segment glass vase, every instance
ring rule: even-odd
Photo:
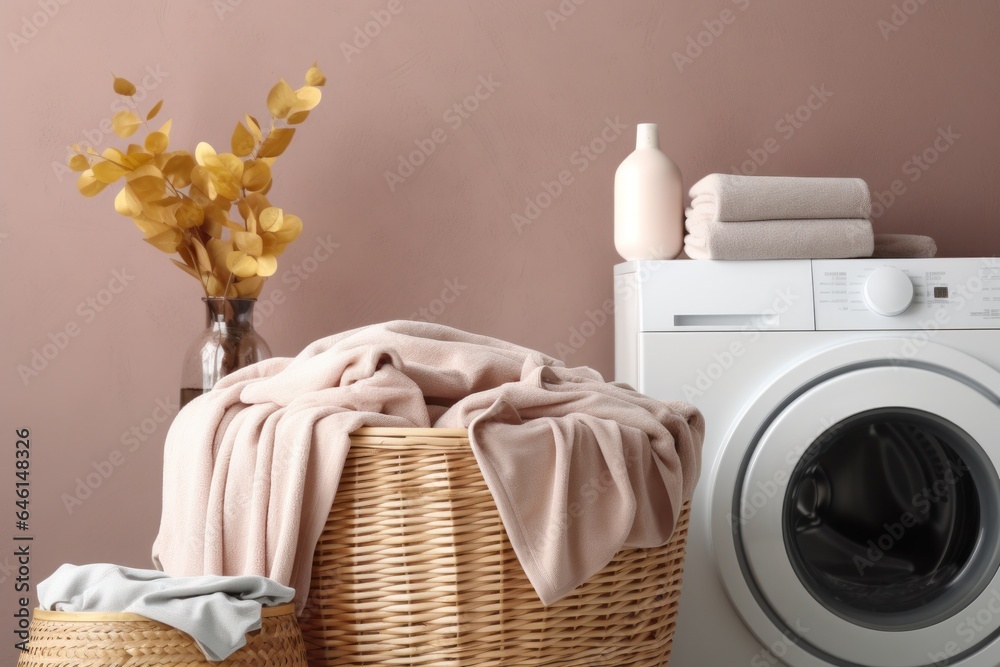
[[[267,342],[254,330],[253,315],[256,298],[243,298],[205,297],[206,315],[206,328],[189,348],[186,354],[182,370],[180,403],[182,407],[195,398],[212,389],[221,378],[239,369],[270,357],[271,353]]]

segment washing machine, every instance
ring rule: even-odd
[[[719,667],[785,665],[796,667],[912,667],[925,666],[998,667],[1000,658],[1000,264],[993,258],[722,262],[685,260],[628,262],[615,267],[616,378],[655,398],[689,400],[702,410],[707,421],[702,473],[693,502],[683,585],[671,667]]]

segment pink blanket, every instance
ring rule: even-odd
[[[275,358],[234,373],[183,409],[170,427],[165,448],[162,518],[152,552],[155,566],[174,576],[256,574],[295,587],[298,610],[303,608],[309,589],[312,555],[327,519],[350,444],[348,434],[360,427],[468,427],[472,446],[521,566],[545,605],[560,599],[605,566],[622,547],[652,547],[668,541],[684,501],[690,498],[699,473],[704,424],[701,414],[688,403],[662,403],[639,394],[622,384],[606,383],[592,368],[565,368],[560,361],[516,345],[434,324],[398,321],[353,330],[316,341],[294,358]]]

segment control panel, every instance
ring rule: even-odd
[[[850,330],[969,329],[1000,328],[1000,259],[991,258],[873,259],[816,260],[812,262],[816,330]]]

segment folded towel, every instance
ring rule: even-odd
[[[712,221],[689,208],[686,222],[685,253],[693,259],[742,260],[851,258],[871,256],[874,244],[874,236],[871,221],[861,219],[815,220],[779,220],[747,221],[734,224]]]
[[[874,251],[871,257],[884,258],[927,258],[936,256],[937,247],[933,238],[927,236],[907,234],[874,234]]]
[[[80,566],[64,564],[37,586],[40,609],[73,612],[132,612],[163,623],[190,634],[210,662],[224,660],[246,644],[246,633],[261,628],[261,607],[289,603],[296,592],[272,580],[257,576],[224,577],[208,576],[173,578],[159,571],[136,569],[109,564],[95,564]]]
[[[711,221],[735,222],[769,220],[823,219],[866,219],[870,217],[871,205],[869,190],[864,180],[856,178],[816,178],[709,174],[690,187],[691,206],[700,213],[706,213]]]
[[[557,359],[508,343],[430,323],[399,321],[357,329],[316,341],[295,358],[272,358],[222,378],[214,390],[192,401],[176,416],[166,439],[161,525],[152,551],[155,565],[174,575],[260,573],[297,588],[296,605],[301,610],[308,594],[313,552],[327,520],[350,443],[349,434],[361,426],[408,427],[468,427],[473,450],[521,565],[543,603],[550,605],[603,568],[622,547],[647,547],[667,542],[684,502],[690,498],[699,473],[704,420],[689,403],[666,403],[641,395],[625,385],[606,382],[590,368],[566,368]],[[594,497],[593,479],[603,481],[599,496]]]

